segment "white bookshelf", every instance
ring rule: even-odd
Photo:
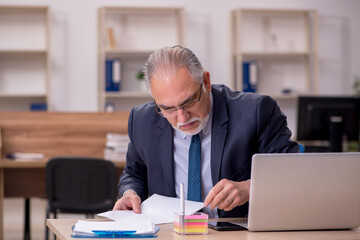
[[[144,86],[144,82],[137,79],[137,73],[142,70],[146,60],[153,51],[166,46],[183,45],[184,41],[184,14],[182,8],[162,8],[140,7],[101,7],[98,12],[99,32],[99,110],[104,112],[104,107],[107,102],[114,103],[116,111],[130,110],[132,106],[151,100],[150,96],[147,92]],[[120,80],[120,91],[110,92],[106,91],[105,82],[106,84],[106,77],[105,60],[118,59],[121,63]],[[108,30],[111,29],[113,33],[113,44],[110,44]]]
[[[234,88],[237,90],[243,90],[243,74],[242,63],[248,61],[256,61],[258,68],[257,92],[270,95],[276,98],[286,99],[287,98],[295,98],[300,94],[316,94],[318,91],[318,78],[317,74],[318,70],[317,37],[317,12],[313,10],[300,10],[248,9],[237,9],[232,12],[232,55],[234,70]],[[286,95],[282,92],[287,89],[292,92]]]
[[[49,110],[49,18],[49,8],[45,6],[34,7],[14,6],[1,6],[0,9],[0,102],[0,111],[29,111],[31,103],[46,103]]]

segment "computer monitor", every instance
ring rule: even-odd
[[[297,141],[328,141],[330,146],[329,151],[334,152],[342,152],[342,143],[344,139],[351,141],[355,141],[359,142],[360,108],[360,98],[356,97],[324,96],[300,96],[298,103]]]

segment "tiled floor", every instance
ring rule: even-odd
[[[24,213],[24,200],[20,198],[6,198],[4,204],[4,240],[18,240],[23,239]],[[44,231],[45,215],[46,200],[43,199],[33,198],[30,203],[31,203],[30,215],[31,217],[31,240],[43,240],[45,235]]]
[[[24,200],[19,198],[6,198],[4,204],[4,240],[23,240],[24,213]],[[31,203],[30,215],[31,217],[31,240],[45,240],[45,225],[46,203],[46,199],[32,198],[30,203]],[[60,214],[57,218],[84,218],[84,215],[66,214]],[[52,234],[49,238],[52,239]]]

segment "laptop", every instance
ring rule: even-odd
[[[255,154],[252,159],[251,182],[247,223],[241,224],[250,231],[276,231],[299,230],[342,229],[356,228],[360,226],[360,153],[299,153],[297,154]]]

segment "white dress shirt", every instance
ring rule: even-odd
[[[191,141],[192,136],[186,135],[178,130],[174,128],[174,163],[175,184],[176,196],[180,198],[180,184],[183,183],[184,187],[185,199],[187,199],[188,185],[188,163],[189,149]],[[204,201],[209,192],[213,186],[212,182],[211,169],[211,132],[213,112],[213,97],[211,92],[210,95],[210,109],[209,118],[203,129],[199,134],[201,141],[201,185],[202,201]],[[218,216],[216,207],[213,211],[208,206],[202,210],[209,215],[209,218],[217,218]]]

